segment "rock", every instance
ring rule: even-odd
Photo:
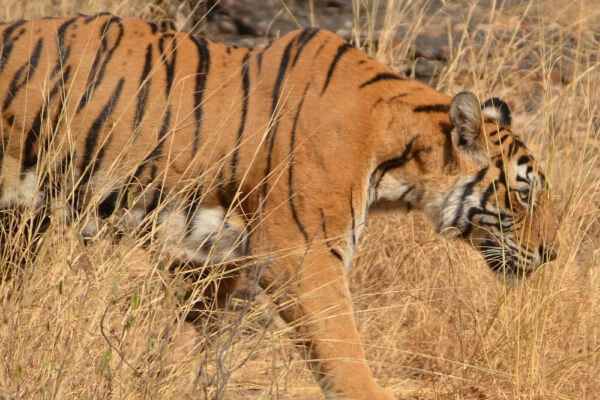
[[[235,23],[238,33],[244,35],[261,36],[265,36],[265,31],[259,27],[253,24],[249,17],[243,17],[239,18],[234,18],[233,21]]]
[[[234,34],[238,34],[237,30],[236,25],[229,20],[225,18],[223,18],[219,20],[217,24],[218,28],[221,33]]]
[[[351,40],[352,36],[352,31],[348,29],[338,29],[336,32],[337,35],[348,41]]]
[[[449,54],[448,43],[445,37],[441,36],[433,36],[425,34],[417,35],[415,42],[415,56],[418,57],[430,60],[447,60]]]
[[[328,0],[326,3],[326,7],[329,8],[340,8],[344,5],[343,4],[341,1],[337,0]]]
[[[422,81],[427,82],[432,78],[438,74],[442,67],[441,63],[437,61],[421,58],[416,60],[417,61],[414,67],[414,73],[416,78]]]

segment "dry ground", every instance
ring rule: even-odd
[[[464,244],[439,238],[418,213],[371,217],[349,273],[359,327],[376,378],[399,397],[419,399],[600,399],[600,22],[600,4],[597,0],[555,1],[532,0],[478,4],[474,1],[438,2],[439,9],[424,14],[421,4],[406,5],[389,1],[386,23],[380,23],[379,50],[369,47],[372,54],[402,70],[410,70],[412,45],[417,33],[440,30],[453,37],[448,49],[449,59],[431,83],[450,95],[469,88],[485,98],[492,94],[507,99],[513,110],[515,128],[539,157],[545,160],[553,191],[555,213],[560,217],[558,259],[520,285],[504,285],[487,268],[477,253]],[[258,298],[251,305],[241,296],[212,334],[217,337],[205,351],[199,351],[204,341],[179,320],[182,311],[191,305],[184,295],[190,287],[181,274],[165,272],[163,254],[144,250],[134,240],[101,240],[84,247],[75,231],[58,227],[49,232],[36,258],[22,259],[16,272],[9,253],[21,251],[17,246],[4,246],[2,261],[13,268],[12,277],[0,277],[0,391],[21,399],[176,398],[271,399],[321,399],[320,393],[295,350],[284,325],[278,324],[267,301]],[[142,1],[92,0],[80,1],[3,1],[0,20],[105,10],[120,14],[157,18],[156,9]],[[355,28],[367,33],[373,18],[363,18]],[[405,32],[404,41],[393,40],[393,30],[401,28]],[[474,14],[480,22],[471,24]]]

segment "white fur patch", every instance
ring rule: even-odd
[[[2,197],[0,200],[0,207],[5,207],[13,205],[20,205],[37,207],[40,206],[44,199],[44,195],[42,191],[38,190],[38,179],[34,171],[31,171],[26,173],[22,180],[20,177],[16,178],[16,185],[12,184],[6,184],[2,193]]]
[[[194,217],[192,225],[192,232],[189,239],[195,241],[204,240],[209,235],[218,232],[224,223],[225,211],[222,207],[215,207],[213,208],[200,208]]]
[[[487,106],[482,109],[483,114],[488,117],[495,119],[496,121],[500,121],[500,120],[502,116],[498,107]]]
[[[438,231],[449,237],[455,236],[459,232],[455,229],[448,228],[459,228],[468,223],[466,212],[469,208],[476,206],[479,202],[479,196],[474,188],[470,195],[463,199],[466,187],[473,180],[472,176],[460,178],[457,183],[450,189],[450,193],[444,198],[439,200],[441,208],[437,227]],[[453,223],[458,214],[461,214],[457,222]],[[462,213],[460,211],[462,206]]]
[[[245,252],[245,226],[242,220],[234,214],[227,217],[224,207],[200,207],[191,220],[190,226],[186,230],[186,213],[180,210],[162,212],[159,218],[161,236],[168,245],[168,250],[176,257],[183,261],[189,261],[197,263],[211,262],[209,263],[227,262],[239,257]]]
[[[395,177],[388,173],[383,176],[377,189],[377,200],[399,201],[403,201],[409,203],[415,200],[413,191],[415,187],[402,180]]]

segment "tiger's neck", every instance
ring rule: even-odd
[[[391,210],[400,210],[409,211],[414,209],[424,212],[435,226],[437,231],[448,237],[453,237],[463,232],[468,224],[467,215],[468,209],[477,204],[478,196],[474,187],[481,179],[486,170],[482,170],[468,175],[436,176],[422,176],[415,179],[406,179],[388,174],[382,177],[377,188],[373,188],[370,194],[371,202],[370,210],[374,211]]]

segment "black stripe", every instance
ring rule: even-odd
[[[480,208],[484,208],[492,194],[496,192],[497,190],[497,186],[500,182],[496,180],[492,181],[494,182],[491,182],[483,193],[480,200]]]
[[[248,63],[249,54],[246,53],[242,61],[241,73],[243,94],[241,112],[240,122],[231,161],[231,174],[230,191],[235,191],[237,184],[235,183],[238,160],[238,156],[241,145],[242,136],[244,131],[248,108],[249,92],[250,83],[249,82],[249,61]]]
[[[434,112],[442,112],[446,113],[449,112],[449,105],[445,104],[430,104],[428,105],[424,105],[418,106],[413,109],[414,112],[427,112],[425,113]]]
[[[453,129],[453,125],[445,122],[439,122],[439,127],[444,136],[444,142],[443,149],[444,147],[443,158],[443,163],[445,166],[450,164],[454,158],[454,150],[452,140],[452,136],[451,134]]]
[[[266,201],[266,195],[268,186],[267,179],[271,171],[272,155],[276,133],[279,125],[279,117],[275,115],[277,104],[279,100],[280,90],[284,75],[289,62],[290,52],[292,46],[294,42],[293,38],[286,46],[284,50],[275,82],[272,94],[272,98],[271,117],[274,121],[269,132],[267,132],[266,138],[269,147],[267,155],[267,159],[265,171],[265,178],[262,184],[264,201]]]
[[[505,198],[504,200],[507,207],[510,203],[510,194],[508,188],[508,181],[505,172],[505,166],[503,161],[500,157],[495,163],[495,167],[499,170],[499,174],[497,179],[496,180],[496,185],[497,185],[501,184],[505,186],[506,190],[505,191]]]
[[[472,231],[475,224],[478,226],[485,226],[494,227],[500,230],[504,230],[505,232],[511,229],[512,225],[512,221],[508,221],[508,222],[504,224],[506,215],[503,216],[493,212],[486,210],[474,207],[473,207],[468,210],[467,215],[467,219],[470,223],[465,227],[463,229],[460,233],[462,237],[466,237],[471,234]],[[487,222],[480,218],[476,222],[474,218],[480,215],[485,216],[491,216],[495,218],[494,224]]]
[[[138,166],[132,177],[131,176],[126,186],[127,191],[133,183],[138,181],[149,162],[154,161],[160,154],[164,136],[165,137],[170,121],[170,107],[167,107],[159,134],[158,142],[153,149]],[[156,176],[157,167],[154,163],[151,167],[150,178],[148,181],[147,185],[152,184]],[[152,206],[150,210],[146,209],[146,215],[153,210],[157,204],[152,199]],[[162,189],[160,194],[162,197]]]
[[[388,103],[390,103],[395,100],[399,98],[405,97],[408,96],[408,93],[399,93],[399,94],[392,96],[385,101]]]
[[[110,138],[104,143],[97,153],[97,155],[94,155],[95,149],[98,142],[98,137],[100,132],[109,116],[111,115],[121,93],[125,79],[121,78],[111,96],[100,113],[93,122],[86,136],[83,158],[79,168],[82,172],[81,183],[86,183],[91,177],[96,164],[100,163],[104,154],[104,150],[110,141]]]
[[[257,66],[258,72],[260,75],[262,64],[262,59],[264,50],[259,52],[258,51],[257,58]]]
[[[350,191],[350,197],[349,201],[351,217],[352,240],[352,244],[353,248],[356,244],[356,240],[355,231],[356,228],[355,223],[355,215],[353,203],[353,189],[351,186]]]
[[[332,248],[329,249],[331,253],[343,263],[344,263],[343,257],[342,256],[336,249]]]
[[[163,184],[161,179],[158,186],[155,190],[151,200],[149,204],[145,204],[145,211],[146,215],[150,214],[157,209],[162,200],[163,194],[166,189]],[[147,183],[148,186],[154,183],[155,179],[156,181],[157,169],[158,169],[156,165],[152,165],[149,179]],[[150,223],[147,227],[148,231],[151,227]],[[148,222],[151,223],[150,219]]]
[[[60,91],[59,103],[53,118],[52,123],[52,136],[56,135],[58,131],[58,126],[64,116],[64,112],[67,98],[67,94],[64,89]],[[67,65],[67,68],[61,70],[61,74],[59,78],[62,82],[61,84],[63,88],[68,80],[71,71],[71,67]]]
[[[217,197],[221,206],[225,209],[229,209],[230,203],[232,202],[230,202],[228,194],[225,189],[224,179],[222,170],[220,170],[218,176],[218,181],[216,189],[217,195]],[[223,157],[219,158],[223,160]]]
[[[70,171],[68,170],[72,170],[73,162],[73,156],[72,152],[68,151],[61,161],[59,167],[58,172],[64,175],[65,175]]]
[[[19,33],[14,37],[12,35],[15,30],[25,24],[26,20],[20,20],[15,22],[6,28],[2,33],[2,45],[0,49],[0,71],[1,73],[13,49],[15,43],[24,32],[24,30]]]
[[[516,181],[519,182],[530,183],[530,180],[529,179],[525,177],[526,178],[519,176],[521,175],[517,175],[516,177]]]
[[[21,174],[22,174],[37,163],[37,151],[33,148],[41,132],[41,127],[43,120],[47,117],[49,110],[49,104],[56,95],[63,90],[65,81],[68,80],[70,73],[71,67],[68,65],[63,74],[57,81],[49,93],[43,104],[38,111],[25,138],[23,153],[23,161],[21,165]],[[53,135],[47,135],[49,136],[48,140],[51,140]]]
[[[155,23],[151,22],[150,22],[146,24],[148,25],[150,29],[152,34],[154,34],[158,31],[158,27]]]
[[[199,140],[202,124],[203,111],[202,106],[203,97],[210,66],[210,56],[207,41],[202,38],[196,39],[192,36],[189,36],[197,48],[198,56],[198,64],[196,74],[196,85],[194,95],[194,104],[195,122],[194,139],[192,148],[193,156],[196,154],[199,144]]]
[[[103,16],[108,16],[112,15],[108,12],[100,12],[96,14],[89,16],[84,20],[84,24],[87,24],[93,21],[94,20],[99,18]]]
[[[366,81],[359,85],[359,89],[361,89],[365,87],[381,81],[394,80],[405,80],[405,79],[396,74],[392,73],[379,73],[374,77],[367,81]]]
[[[159,132],[158,137],[157,143],[155,147],[147,157],[145,161],[156,160],[161,156],[162,152],[162,148],[165,141],[166,133],[167,135],[170,122],[171,114],[171,108],[170,106],[166,109],[163,121],[163,123]]]
[[[517,163],[518,165],[522,165],[527,163],[533,160],[531,156],[529,155],[523,155],[518,158]]]
[[[289,61],[290,53],[294,40],[290,40],[290,41],[286,46],[283,53],[272,93],[272,97],[271,116],[275,119],[275,113],[279,98],[281,87],[283,80]],[[267,137],[273,132],[268,132]],[[273,130],[276,130],[277,125],[276,124]]]
[[[325,82],[322,90],[320,95],[323,95],[327,88],[336,66],[343,54],[353,47],[350,43],[344,43],[338,47],[338,49],[330,65],[327,73]]]
[[[511,218],[505,213],[497,210],[490,211],[484,208],[471,207],[467,215],[469,220],[473,220],[471,217],[476,215],[489,216],[505,221]],[[502,225],[502,229],[506,229],[508,225]],[[496,225],[499,227],[501,225]]]
[[[8,108],[20,90],[27,85],[32,74],[34,74],[38,64],[43,42],[41,37],[36,43],[35,47],[27,62],[18,69],[11,81],[9,87],[3,106],[4,110]]]
[[[415,189],[415,185],[409,185],[402,193],[398,198],[398,200],[402,200],[411,192]]]
[[[412,159],[411,151],[414,143],[419,136],[420,135],[416,135],[408,142],[400,156],[387,160],[379,164],[374,170],[371,174],[370,182],[376,173],[379,173],[379,176],[374,186],[375,192],[375,198],[377,201],[377,190],[382,179],[386,172],[392,169],[401,167],[402,166]]]
[[[462,194],[458,209],[454,218],[452,222],[451,226],[456,227],[458,221],[463,214],[465,203],[466,198],[473,193],[473,189],[475,185],[481,181],[485,175],[489,167],[485,167],[479,171],[473,179],[465,185],[464,190]]]
[[[372,110],[378,106],[380,104],[384,102],[384,99],[383,98],[379,98],[371,105],[370,110]]]
[[[203,187],[199,185],[194,188],[191,193],[186,200],[187,204],[185,208],[185,235],[189,237],[193,232],[193,220],[198,211],[199,207],[200,207],[202,198],[204,194]]]
[[[504,143],[505,140],[512,136],[509,134],[507,134],[503,136],[499,139],[500,140],[494,141],[491,142],[495,145],[499,145]]]
[[[519,148],[525,148],[525,144],[521,141],[518,139],[514,138],[512,142],[509,146],[507,153],[509,158],[513,157],[516,152],[517,152]]]
[[[310,85],[310,81],[305,87],[294,118],[290,138],[290,158],[288,170],[288,200],[290,205],[292,216],[297,226],[304,238],[306,243],[309,243],[309,238],[304,227],[300,221],[294,201],[293,180],[293,173],[295,145],[295,136],[297,124],[307,91]]]
[[[325,39],[318,48],[313,57],[313,59],[317,58],[321,52],[328,43],[328,38],[325,38]]]
[[[149,153],[139,165],[134,173],[134,179],[140,177],[144,169],[148,162],[156,160],[160,156],[162,147],[170,122],[171,113],[170,106],[168,106],[165,112],[162,125],[159,133],[157,143],[150,153]],[[155,166],[153,164],[153,169]]]
[[[57,62],[50,75],[51,79],[55,77],[58,72],[62,70],[71,51],[71,47],[69,44],[65,49],[65,36],[67,28],[81,17],[76,17],[66,21],[62,24],[60,26],[57,31]]]
[[[132,132],[134,138],[136,138],[139,133],[146,106],[146,102],[148,97],[150,84],[151,80],[149,76],[152,68],[152,44],[148,44],[146,49],[144,66],[140,77],[139,88],[137,96],[137,103]]]
[[[172,88],[173,83],[176,60],[177,46],[175,35],[171,33],[167,33],[162,35],[159,39],[158,44],[159,50],[161,54],[161,63],[165,68],[166,79],[165,92],[166,98],[168,98]],[[171,47],[169,54],[166,53],[165,44],[166,39],[168,40]]]
[[[3,162],[5,150],[7,146],[7,139],[8,138],[4,137],[0,139],[0,174],[5,171],[2,171],[4,164]],[[0,180],[0,193],[4,192],[3,191],[3,188]]]
[[[87,79],[86,88],[77,107],[76,112],[80,112],[83,107],[89,102],[97,86],[101,83],[108,64],[112,57],[115,50],[119,45],[123,36],[123,28],[120,19],[112,16],[100,29],[100,36],[101,40],[99,45]],[[117,36],[113,44],[109,47],[107,37],[112,24],[116,24],[117,28]]]
[[[307,28],[306,30],[305,28],[297,39],[297,50],[292,62],[292,67],[295,65],[298,59],[304,48],[308,43],[320,30],[316,28]]]
[[[322,209],[319,209],[321,216],[323,234],[324,236],[325,242],[331,253],[333,255],[343,263],[344,263],[343,257],[341,255],[329,242],[329,238],[327,233],[326,222],[326,218]]]
[[[494,129],[496,130],[493,130],[487,133],[488,136],[490,137],[497,136],[495,135],[499,134],[500,130],[498,129]]]

